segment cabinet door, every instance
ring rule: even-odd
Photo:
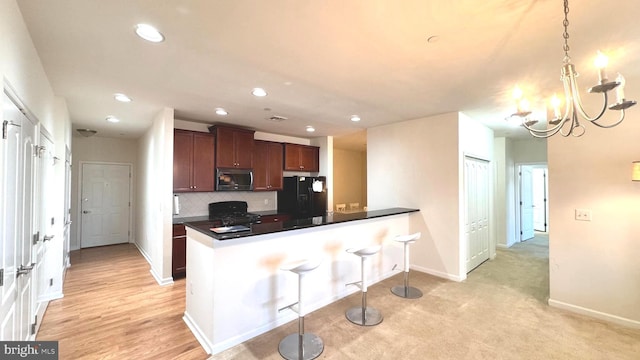
[[[307,146],[302,146],[300,149],[300,164],[301,168],[305,171],[312,172],[318,172],[319,170],[318,161],[319,163],[319,150],[317,147]]]
[[[221,127],[216,127],[216,167],[225,168],[232,168],[236,167],[235,165],[234,152],[234,130],[232,129]]]
[[[173,166],[173,184],[174,192],[182,192],[191,191],[191,176],[193,148],[193,137],[189,131],[174,130],[174,143]]]
[[[186,274],[186,230],[184,225],[178,224],[174,224],[173,227],[172,250],[172,276],[175,278],[180,277],[184,277]]]
[[[213,135],[205,133],[193,133],[193,167],[192,171],[193,177],[192,181],[193,191],[214,191],[214,179],[215,147],[215,140]]]
[[[300,145],[294,144],[285,144],[284,151],[284,170],[295,171],[300,171]]]
[[[235,131],[234,136],[234,156],[236,167],[241,168],[251,169],[253,167],[254,137],[254,133],[249,131]]]
[[[269,190],[275,191],[283,189],[283,148],[282,144],[272,142],[268,144],[268,173],[267,171]]]
[[[270,168],[269,159],[269,143],[264,141],[255,141],[254,146],[254,164],[253,168],[254,178],[254,191],[263,191],[268,190],[269,180],[269,166]]]

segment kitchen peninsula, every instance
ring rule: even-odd
[[[297,301],[297,276],[279,269],[283,264],[290,261],[320,257],[323,261],[319,268],[308,275],[308,283],[312,285],[305,287],[305,302],[312,311],[358,291],[357,286],[344,286],[360,279],[360,260],[345,249],[381,244],[383,249],[367,264],[372,284],[398,273],[393,267],[403,262],[403,247],[392,240],[395,236],[410,233],[410,219],[419,209],[393,208],[382,210],[345,214],[335,213],[331,215],[273,223],[253,224],[246,231],[217,234],[211,230],[206,220],[185,223],[187,231],[187,253],[186,306],[184,320],[206,351],[215,354],[297,318],[297,314],[289,310],[277,311]]]

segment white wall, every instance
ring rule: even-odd
[[[362,207],[367,206],[367,189],[366,185],[367,177],[367,170],[366,166],[367,158],[367,153],[363,151],[340,149],[334,149],[334,157],[333,161],[334,165],[334,203],[347,203],[358,202]]]
[[[508,223],[508,217],[512,215],[507,211],[508,207],[507,200],[508,189],[506,165],[507,159],[507,138],[503,137],[498,137],[494,139],[494,152],[493,156],[494,162],[493,167],[495,180],[494,185],[495,217],[495,221],[496,245],[499,247],[507,247],[507,233],[509,232]]]
[[[524,139],[510,139],[510,145],[509,149],[512,158],[515,163],[547,163],[547,139],[529,138]]]
[[[136,210],[136,204],[135,200],[136,186],[137,158],[138,141],[134,139],[125,139],[94,136],[89,138],[78,135],[73,136],[74,143],[72,167],[71,210],[71,248],[73,250],[80,248],[80,231],[81,217],[79,211],[80,203],[79,203],[81,188],[81,162],[104,162],[128,164],[132,165],[132,203],[131,210],[133,215]],[[135,234],[135,222],[132,221],[131,234]]]
[[[138,140],[138,159],[137,200],[138,208],[136,212],[137,229],[136,234],[136,244],[151,265],[151,273],[159,284],[164,285],[172,282],[171,263],[172,248],[173,168],[173,130],[174,124],[173,109],[165,108],[154,118],[151,128]]]
[[[412,217],[411,231],[422,231],[422,238],[412,246],[410,262],[415,269],[460,282],[466,278],[462,227],[463,217],[462,187],[463,183],[463,161],[466,154],[491,161],[493,156],[493,132],[465,115],[457,113],[449,113],[372,128],[367,131],[368,205],[370,209],[397,207],[420,208],[420,216]],[[493,245],[496,234],[491,233]],[[495,226],[490,222],[490,230]]]
[[[422,231],[422,238],[411,247],[411,263],[414,268],[439,276],[455,280],[464,279],[460,273],[459,214],[459,165],[458,142],[458,113],[450,113],[431,117],[407,121],[367,129],[367,169],[368,205],[371,210],[394,207],[420,208],[419,216],[412,217],[411,232]]]
[[[638,139],[640,132],[640,109],[631,108],[623,124],[611,129],[601,129],[586,123],[586,134],[579,138],[557,136],[548,140],[549,196],[550,208],[550,304],[640,328],[640,194],[640,183],[631,182],[631,162],[640,159],[640,147]],[[575,221],[574,216],[575,209],[589,209],[592,213],[592,221]]]

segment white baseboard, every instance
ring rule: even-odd
[[[154,271],[153,266],[150,270],[150,272],[156,281],[160,286],[164,286],[173,284],[174,282],[172,277],[166,278],[162,278]]]
[[[152,262],[150,257],[146,252],[146,251],[139,246],[137,242],[134,241],[133,243],[136,247],[138,250],[149,264],[151,267]]]
[[[159,285],[164,286],[173,284],[174,282],[172,277],[164,278],[163,278],[156,273],[152,265],[152,262],[148,254],[139,246],[137,242],[133,242],[133,243],[141,254],[145,259],[150,266],[150,273],[151,273],[153,277]]]
[[[496,246],[497,248],[506,249],[510,248],[510,245],[504,244],[497,244]]]
[[[460,282],[464,281],[466,279],[466,275],[463,277],[447,273],[442,272],[437,270],[421,267],[422,266],[411,265],[410,268],[411,269],[432,275],[449,280],[453,281]]]
[[[557,308],[580,314],[628,327],[640,329],[640,321],[624,318],[619,316],[598,311],[571,304],[556,300],[550,299],[548,301],[548,305]]]
[[[202,330],[198,327],[195,321],[190,316],[186,310],[184,313],[183,320],[196,338],[207,354],[212,354],[213,345],[208,341],[206,336]]]

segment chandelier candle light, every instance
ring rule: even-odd
[[[578,115],[595,125],[602,128],[611,128],[621,123],[624,119],[626,109],[636,104],[636,101],[625,99],[624,94],[625,79],[619,73],[615,81],[608,81],[606,73],[606,66],[608,61],[605,55],[599,52],[595,64],[598,69],[599,83],[588,90],[591,93],[601,93],[603,97],[603,105],[599,114],[591,118],[584,110],[576,81],[577,73],[569,55],[568,15],[569,11],[568,0],[564,0],[564,31],[563,35],[564,41],[563,49],[565,53],[561,74],[561,79],[564,85],[565,103],[564,115],[560,110],[561,101],[555,94],[551,100],[551,104],[554,112],[554,119],[549,122],[549,126],[545,129],[538,129],[531,127],[539,121],[527,119],[531,112],[527,101],[522,96],[522,91],[516,87],[513,92],[513,96],[517,103],[517,111],[510,116],[517,116],[522,118],[522,125],[529,131],[532,136],[540,138],[548,138],[558,133],[566,137],[570,135],[577,137],[582,136],[585,131],[584,125],[580,124]],[[616,102],[607,107],[611,110],[617,110],[621,112],[618,120],[610,124],[601,124],[597,122],[605,113],[608,103],[608,92],[616,88]]]

